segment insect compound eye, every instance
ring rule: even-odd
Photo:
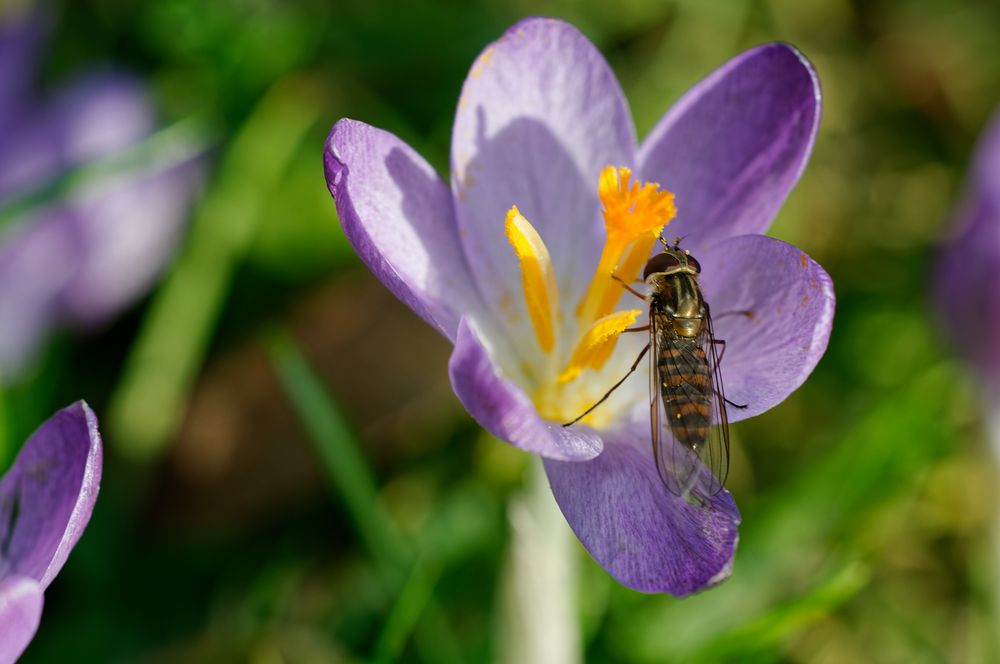
[[[687,262],[688,266],[694,270],[695,272],[700,274],[701,270],[700,263],[692,256],[689,253],[686,258],[687,258]]]
[[[667,252],[663,252],[655,256],[648,261],[644,270],[643,275],[644,281],[650,274],[665,272],[671,269],[678,268],[680,265],[678,258],[672,254]]]

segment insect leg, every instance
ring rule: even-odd
[[[632,332],[649,331],[651,325],[646,325],[637,327],[622,329],[622,333],[628,332]]]
[[[639,292],[634,289],[618,276],[612,273],[611,278],[621,283],[624,289],[643,300],[647,300],[647,297],[643,294]]]
[[[748,408],[748,404],[737,404],[727,398],[724,397],[725,402],[729,405],[735,408],[742,409]]]
[[[640,353],[626,375],[621,379],[598,401],[577,417],[571,421],[560,425],[563,427],[567,427],[579,421],[595,409],[601,404],[608,399],[613,392],[634,372],[643,358],[650,348],[650,344],[646,344]]]

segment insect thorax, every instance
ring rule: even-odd
[[[668,319],[673,332],[681,338],[698,338],[701,334],[706,311],[704,300],[695,276],[688,273],[676,273],[672,274],[651,274],[647,280],[651,290],[651,314],[661,313]]]

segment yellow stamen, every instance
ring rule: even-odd
[[[505,225],[506,237],[514,249],[520,264],[524,292],[529,314],[541,349],[548,354],[555,346],[554,313],[558,308],[558,289],[551,258],[543,241],[531,224],[514,205],[507,213]]]
[[[592,320],[608,315],[614,308],[625,289],[611,277],[615,276],[627,283],[633,281],[648,258],[656,239],[664,227],[676,214],[673,192],[659,190],[659,184],[635,182],[630,184],[631,172],[629,168],[607,166],[600,173],[598,193],[602,203],[607,235],[598,266],[588,290],[576,311],[581,320]],[[627,250],[629,254],[622,260]]]
[[[584,368],[600,369],[610,356],[621,333],[632,324],[642,312],[638,310],[631,310],[617,312],[603,317],[593,323],[579,341],[566,367],[557,379],[562,383],[569,382],[577,378]]]

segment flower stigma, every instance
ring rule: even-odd
[[[610,385],[594,379],[612,355],[620,335],[644,313],[641,309],[615,310],[627,284],[636,280],[664,226],[676,215],[673,193],[661,189],[658,183],[633,181],[629,168],[608,166],[601,171],[598,187],[606,233],[605,243],[589,286],[568,321],[559,315],[559,290],[551,257],[542,239],[528,219],[514,205],[506,215],[505,232],[520,265],[525,302],[538,345],[547,359],[529,392],[540,414],[551,421],[565,422],[573,419],[599,399]],[[620,413],[608,407],[596,410],[581,421],[599,429],[611,424]],[[561,348],[559,338],[574,339],[573,348]]]

